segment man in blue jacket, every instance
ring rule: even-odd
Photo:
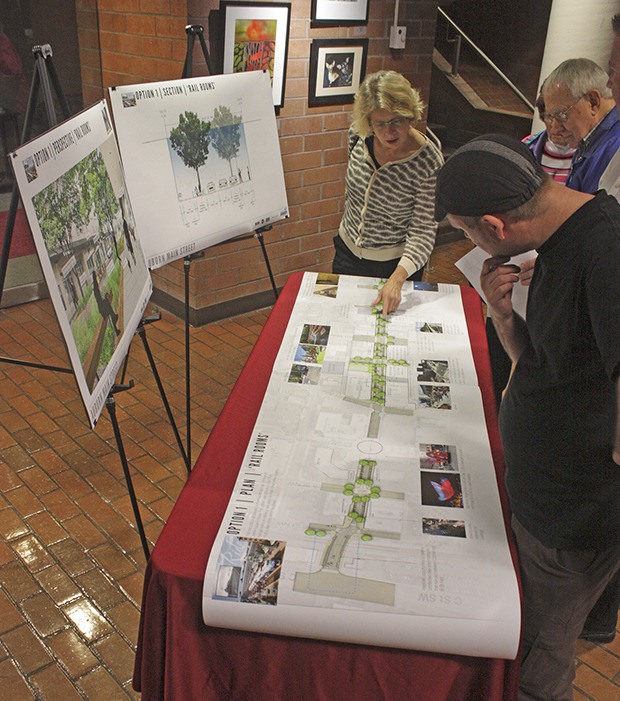
[[[608,75],[599,65],[589,59],[580,58],[563,61],[543,82],[541,91],[545,106],[545,123],[548,129],[552,128],[563,137],[566,143],[577,150],[574,156],[571,171],[566,183],[569,188],[588,193],[596,193],[601,175],[620,146],[620,122],[611,91],[607,86]]]

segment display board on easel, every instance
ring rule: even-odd
[[[106,103],[102,101],[17,149],[10,157],[20,195],[29,221],[40,262],[84,405],[92,428],[101,413],[152,291],[152,285],[126,186],[119,153]]]
[[[192,78],[111,88],[110,99],[129,191],[149,268],[154,268],[287,217],[288,207],[269,76],[261,71],[239,74]]]

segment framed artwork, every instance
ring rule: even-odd
[[[352,103],[356,92],[365,75],[368,46],[368,39],[322,39],[312,41],[311,47],[308,103],[310,107],[317,106]]]
[[[369,9],[369,0],[312,0],[311,9],[311,27],[330,26],[363,25],[368,23]]]
[[[236,73],[262,70],[269,73],[272,84],[274,107],[283,106],[286,73],[291,3],[278,3],[235,1],[223,0],[220,5],[223,12],[223,73]]]

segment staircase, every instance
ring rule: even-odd
[[[438,29],[434,51],[428,119],[430,128],[441,138],[446,154],[478,135],[491,132],[507,133],[520,139],[529,134],[533,115],[533,104],[499,70],[495,65],[452,21],[440,7],[438,18]],[[443,36],[444,32],[453,34],[453,39]]]

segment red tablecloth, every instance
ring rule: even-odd
[[[165,699],[169,701],[404,701],[509,701],[516,698],[519,662],[338,643],[207,627],[202,621],[201,602],[205,567],[260,408],[270,375],[303,275],[296,272],[289,279],[212,432],[154,548],[146,572],[133,684],[144,700]],[[484,325],[479,297],[471,288],[461,288],[476,367],[485,398],[487,418],[504,511],[508,513],[503,485],[503,465],[493,399]]]

